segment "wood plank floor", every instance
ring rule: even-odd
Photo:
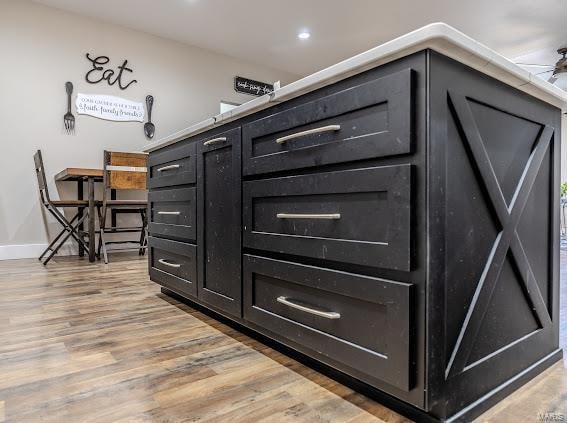
[[[93,422],[137,421],[168,422],[188,421],[277,422],[407,422],[405,418],[321,374],[211,318],[160,293],[159,287],[148,280],[146,259],[131,255],[113,255],[110,265],[89,264],[87,260],[74,257],[55,258],[45,269],[37,260],[0,261],[0,421]],[[567,413],[567,374],[563,363],[559,363],[480,417],[478,421],[502,422],[537,421],[538,413],[544,411]],[[561,260],[567,269],[567,254]],[[565,305],[562,309],[562,321],[567,311]],[[565,330],[561,340],[565,346]],[[563,292],[563,306],[567,294]],[[567,275],[562,271],[562,282]]]

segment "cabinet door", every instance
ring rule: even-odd
[[[212,137],[206,138],[198,142],[197,172],[198,186],[197,192],[198,212],[198,297],[205,302],[235,316],[241,316],[241,180],[240,127]]]

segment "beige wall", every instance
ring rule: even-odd
[[[266,81],[282,80],[284,84],[296,79],[294,75],[240,62],[234,59],[142,33],[95,21],[32,3],[26,0],[0,0],[0,140],[2,151],[0,159],[0,259],[38,255],[49,237],[60,229],[50,216],[45,216],[40,205],[33,171],[32,154],[40,147],[43,152],[51,191],[54,197],[73,198],[75,184],[65,183],[54,186],[53,175],[67,166],[101,167],[103,149],[137,151],[147,143],[141,123],[116,123],[78,115],[76,133],[73,137],[64,133],[62,119],[66,105],[64,82],[70,80],[75,84],[75,92],[115,95],[142,102],[148,93],[155,96],[153,119],[156,124],[156,139],[183,128],[196,121],[217,113],[220,99],[240,103],[251,98],[233,92],[233,76],[237,74]],[[90,64],[83,56],[87,53],[109,56],[115,66],[127,58],[138,83],[124,91],[103,84],[91,85],[83,81]],[[567,147],[562,142],[562,180],[567,181]],[[567,116],[563,117],[563,141],[567,140]]]
[[[48,179],[53,182],[53,175],[65,167],[101,167],[103,149],[134,151],[141,150],[147,142],[141,123],[122,123],[105,121],[86,116],[76,116],[76,135],[66,135],[63,130],[63,115],[66,110],[65,81],[73,81],[75,92],[114,95],[137,101],[144,101],[146,94],[155,96],[153,119],[156,125],[155,140],[219,112],[219,100],[242,103],[252,98],[234,93],[232,83],[236,74],[261,80],[288,83],[295,79],[293,75],[241,62],[231,58],[142,33],[95,21],[25,1],[15,1],[0,1],[0,134],[1,145],[0,164],[0,259],[35,255],[59,227],[53,219],[45,216],[40,206],[33,169],[32,155],[36,149],[42,148]],[[91,64],[83,57],[88,53],[109,56],[115,67],[127,58],[138,82],[125,91],[104,84],[90,85],[83,80]],[[55,186],[52,182],[50,188],[54,197],[73,196],[74,184],[64,183]]]

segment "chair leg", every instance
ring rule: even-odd
[[[98,243],[97,244],[97,255],[99,259],[103,259],[105,264],[109,263],[108,253],[115,251],[113,249],[109,249],[107,244],[130,243],[136,243],[136,240],[120,241],[111,242],[112,240],[107,241],[106,237],[110,234],[121,232],[120,229],[113,226],[106,228],[105,222],[107,215],[107,210],[113,211],[111,207],[104,207],[97,206],[97,210],[99,217],[100,226]],[[126,232],[140,232],[138,242],[138,252],[141,256],[145,255],[148,243],[148,231],[147,227],[148,221],[146,208],[141,209],[137,207],[136,210],[132,209],[128,209],[129,212],[139,212],[143,223],[140,227],[130,228],[121,228]],[[134,246],[133,248],[119,249],[117,250],[128,250],[137,249]],[[106,229],[110,230],[106,233]]]
[[[140,233],[140,242],[139,255],[143,257],[145,250],[144,246],[145,244],[146,231],[147,223],[146,219],[145,210],[141,209],[140,212],[141,217],[142,221],[142,229]]]
[[[100,251],[102,248],[104,263],[108,265],[108,257],[105,238],[106,214],[108,210],[107,208],[104,208],[98,207],[99,219],[100,232],[99,233],[99,258],[100,256]]]
[[[144,246],[145,247],[143,250],[143,254],[144,256],[147,252],[149,247],[148,248],[149,240],[149,236],[148,221],[148,217],[146,213],[145,235]]]
[[[57,252],[73,234],[76,234],[77,229],[84,220],[88,215],[88,213],[84,215],[83,216],[75,225],[71,225],[65,230],[68,230],[66,234],[60,241],[55,248],[53,248],[50,255],[43,261],[43,265],[46,265]]]
[[[66,229],[62,229],[58,235],[54,238],[48,246],[42,253],[37,260],[42,261],[43,257],[47,254],[47,252],[52,250],[53,245],[60,239],[63,234],[67,233]]]
[[[97,251],[97,256],[100,260],[101,256],[102,242],[102,237],[99,235]],[[97,207],[97,210],[99,218],[99,226],[102,231],[103,228],[103,220],[102,216],[101,209],[100,207]]]
[[[72,231],[70,230],[71,226],[70,227],[70,222],[66,220],[62,214],[56,209],[47,208],[50,212],[58,221],[63,227],[65,231],[70,231],[70,232],[73,237],[78,243],[83,245],[83,247],[88,249],[88,247],[86,243],[82,237],[77,234],[76,231]]]
[[[105,265],[106,264],[108,264],[108,258],[106,244],[104,237],[104,230],[102,227],[100,230],[100,236],[102,248],[103,256]]]
[[[144,247],[142,251],[142,256],[145,256],[146,253],[148,248],[148,241],[149,235],[147,226],[146,225],[145,232],[145,237],[143,247]]]
[[[38,259],[41,261],[48,251],[52,250],[52,248],[61,237],[61,236],[67,232],[66,228],[64,227],[61,231],[51,242],[48,246],[39,257]],[[71,220],[69,223],[71,225],[73,224],[75,220],[79,217],[78,212]]]

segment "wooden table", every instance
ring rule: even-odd
[[[103,178],[103,169],[79,168],[67,168],[59,172],[55,177],[55,181],[73,181],[77,182],[77,196],[79,200],[83,200],[83,184],[86,180],[88,188],[88,206],[89,214],[88,218],[89,249],[88,253],[90,262],[94,262],[96,258],[95,233],[95,203],[94,182],[102,182]],[[84,250],[81,244],[79,244],[79,255],[84,257]],[[82,223],[79,228],[81,232],[85,229]],[[82,215],[83,211],[79,209],[79,219]]]

